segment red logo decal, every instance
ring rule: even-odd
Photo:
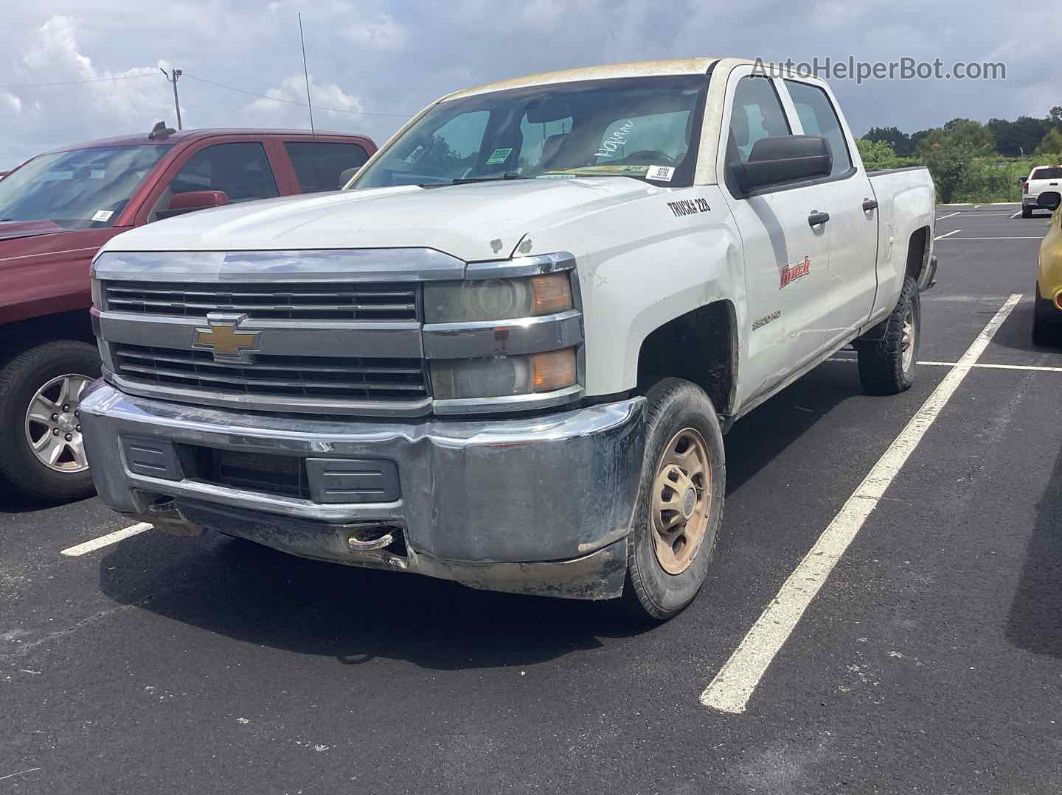
[[[794,265],[784,267],[781,272],[780,283],[780,289],[785,287],[793,281],[809,274],[810,270],[810,259],[806,256],[802,261]]]

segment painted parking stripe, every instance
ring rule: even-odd
[[[960,212],[954,212],[947,215],[941,216],[936,218],[936,221],[941,221],[955,216],[960,215]]]
[[[1043,366],[1033,365],[1020,365],[996,363],[976,363],[973,368],[980,369],[989,369],[1048,372],[1062,372],[1062,367]],[[955,363],[931,361],[919,361],[918,365],[937,366],[954,366]]]
[[[1044,236],[996,236],[992,237],[970,237],[952,238],[952,240],[977,241],[1000,240],[1042,240]],[[956,233],[952,232],[936,237],[935,240],[939,240],[947,238]],[[961,230],[955,230],[956,232]]]
[[[1006,301],[891,444],[824,531],[809,552],[792,573],[724,665],[701,694],[700,701],[704,706],[728,713],[742,713],[765,672],[844,553],[920,441],[989,344],[996,332],[1021,299],[1021,294],[1013,294]]]
[[[1014,219],[1021,215],[1021,210],[1018,210],[1018,211],[1014,213],[1009,216],[1010,219]]]
[[[77,545],[61,551],[61,555],[75,557],[84,555],[152,529],[152,525],[148,523],[138,523],[122,529]]]
[[[1026,371],[1055,372],[1062,372],[1062,367],[1031,365],[1020,365],[997,363],[976,363],[971,366],[975,369],[992,369]],[[957,362],[925,361],[920,360],[916,363],[921,366],[952,367],[956,366]],[[834,356],[827,359],[828,362],[855,363],[859,360],[855,357]]]
[[[940,240],[951,236],[956,234],[962,230],[956,229],[944,234],[935,237],[934,240]]]

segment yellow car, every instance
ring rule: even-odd
[[[1059,341],[1062,336],[1062,211],[1057,211],[1061,199],[1059,192],[1041,193],[1037,204],[1042,208],[1055,210],[1048,232],[1041,245],[1039,254],[1033,327],[1033,343],[1039,345],[1044,345]]]

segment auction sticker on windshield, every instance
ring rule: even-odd
[[[109,210],[99,210],[91,217],[91,221],[96,222],[105,222],[109,221],[113,214],[113,211]]]
[[[499,148],[495,149],[486,161],[486,165],[495,165],[503,163],[507,160],[513,150],[512,146],[507,148]]]
[[[669,182],[671,181],[675,171],[674,167],[655,165],[651,165],[646,169],[645,178],[651,180]]]

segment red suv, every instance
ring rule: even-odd
[[[72,499],[92,493],[92,483],[81,439],[78,404],[82,388],[99,374],[99,361],[90,326],[89,264],[100,246],[112,237],[132,227],[203,208],[286,195],[334,190],[376,150],[371,139],[361,136],[270,130],[201,130],[174,132],[158,124],[151,134],[96,141],[36,156],[0,180],[0,484],[32,498],[52,500]]]

